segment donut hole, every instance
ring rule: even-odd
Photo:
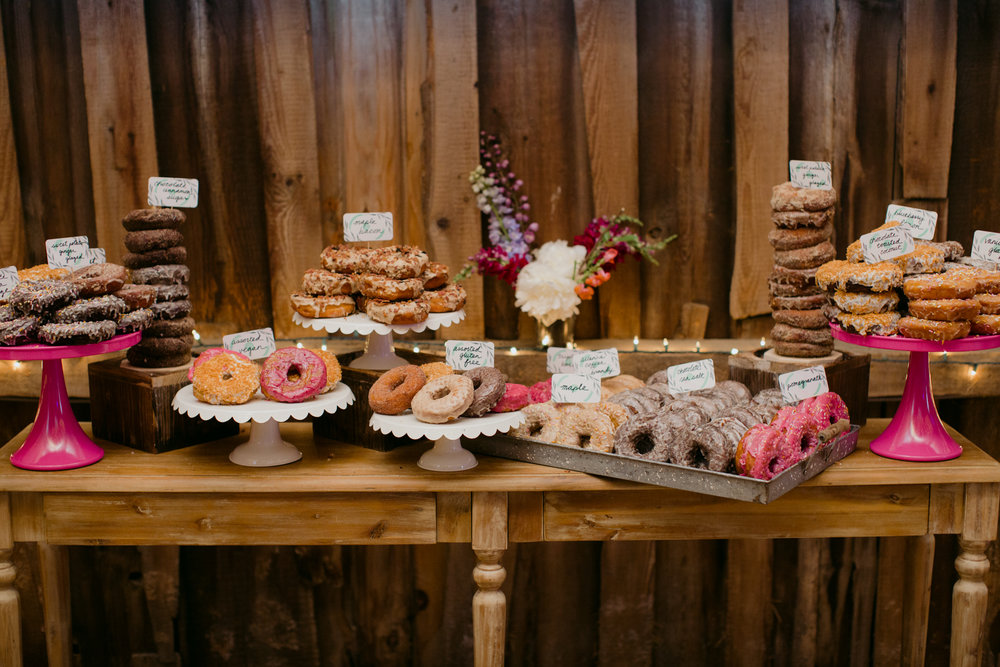
[[[800,452],[807,452],[811,450],[812,446],[812,440],[808,434],[803,434],[800,440]]]
[[[644,432],[637,435],[634,440],[634,446],[636,451],[640,454],[647,454],[655,448],[655,444],[650,434],[646,432]]]
[[[779,471],[780,466],[779,457],[774,455],[768,463],[767,468],[772,477]]]
[[[579,432],[578,435],[578,446],[582,448],[587,448],[590,446],[591,438],[591,434],[588,432]]]
[[[709,459],[707,451],[701,445],[696,445],[691,451],[690,463],[691,467],[700,468],[707,468]]]
[[[544,427],[543,421],[536,421],[528,424],[528,432],[530,437],[536,437],[540,435]]]
[[[444,398],[451,393],[451,387],[444,386],[436,389],[432,392],[431,396],[433,400],[439,400]]]
[[[294,383],[298,382],[302,376],[300,366],[293,364],[287,369],[286,376],[288,381]]]

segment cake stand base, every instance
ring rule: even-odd
[[[433,471],[459,471],[466,470],[476,467],[478,463],[474,455],[462,447],[460,439],[442,437],[435,441],[434,447],[423,454],[416,464],[421,468]]]
[[[906,381],[901,404],[885,432],[871,442],[869,450],[883,457],[911,461],[943,461],[961,456],[962,447],[948,435],[938,414],[932,394],[928,351],[911,351]]]
[[[229,455],[230,461],[239,465],[251,467],[270,467],[284,465],[298,461],[302,458],[302,452],[289,443],[281,439],[278,421],[271,419],[262,423],[252,422],[249,440],[235,448]]]
[[[367,337],[364,353],[350,363],[348,367],[366,370],[387,370],[408,364],[406,360],[395,354],[393,346],[393,333],[384,334],[371,333]]]

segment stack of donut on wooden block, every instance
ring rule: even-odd
[[[770,303],[775,324],[770,332],[775,352],[783,356],[814,358],[828,356],[834,347],[827,317],[823,310],[827,298],[815,282],[816,269],[836,256],[835,249],[830,241],[836,194],[833,189],[801,188],[787,182],[773,188],[771,201],[774,229],[767,236],[774,250],[774,266],[769,282]]]
[[[451,312],[464,308],[466,293],[461,285],[448,283],[449,271],[446,265],[431,261],[422,249],[410,246],[394,246],[371,248],[346,245],[332,245],[323,250],[321,257],[322,269],[309,269],[304,273],[301,291],[290,294],[291,304],[298,313],[306,317],[319,318],[345,317],[357,311],[365,313],[373,320],[387,324],[411,324],[425,321],[430,313]]]
[[[156,320],[144,330],[142,340],[126,352],[130,365],[145,368],[163,368],[186,365],[191,359],[194,321],[190,316],[191,306],[187,284],[190,276],[189,268],[185,264],[187,258],[183,235],[178,228],[187,218],[182,211],[169,208],[136,209],[125,216],[122,222],[127,232],[123,241],[128,251],[123,258],[124,265],[131,270],[132,281],[137,284],[153,286],[156,291],[155,302],[149,306]]]

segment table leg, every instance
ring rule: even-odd
[[[22,665],[21,634],[18,593],[15,585],[16,569],[12,561],[13,549],[13,542],[10,507],[10,495],[3,492],[0,496],[0,665]]]
[[[69,667],[72,663],[72,644],[68,547],[39,543],[39,560],[47,654],[49,667]]]
[[[1000,500],[1000,484],[966,484],[966,492],[962,532],[959,539],[960,551],[955,563],[959,578],[954,587],[952,605],[951,664],[971,667],[980,665],[981,652],[988,598],[988,588],[985,581],[990,565],[985,553],[987,546],[997,535],[998,507]]]
[[[472,574],[477,586],[473,601],[474,662],[477,667],[502,667],[504,663],[506,621],[506,598],[500,588],[506,577],[506,571],[500,562],[507,547],[507,497],[505,493],[484,492],[473,494],[472,515],[472,547],[478,560]]]
[[[929,612],[935,544],[935,535],[925,535],[905,538],[905,560],[902,638],[902,663],[908,665],[921,665],[925,662]]]

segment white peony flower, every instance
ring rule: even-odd
[[[515,289],[515,305],[547,326],[557,320],[566,319],[578,313],[578,306],[581,300],[575,292],[576,281],[576,270],[581,264],[586,255],[586,249],[582,246],[570,246],[563,240],[544,243],[536,252],[535,260],[523,267],[519,273]]]

